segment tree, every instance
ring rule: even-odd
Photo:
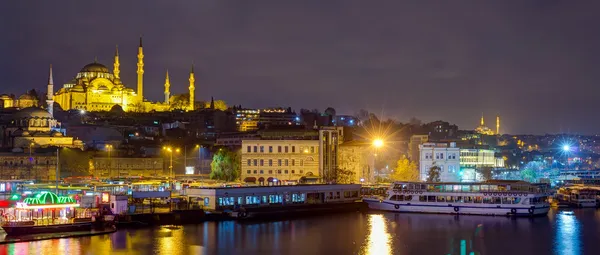
[[[521,177],[523,181],[534,182],[536,182],[537,178],[537,174],[535,170],[533,169],[529,169],[523,169],[521,172]]]
[[[224,100],[214,100],[214,109],[223,111],[228,109],[228,107],[225,102]],[[204,108],[210,108],[211,102],[205,102],[204,104]]]
[[[440,182],[440,175],[441,169],[439,166],[435,165],[434,165],[430,167],[428,171],[427,182]]]
[[[482,177],[483,182],[484,181],[491,180],[492,178],[492,168],[490,167],[483,167],[477,170]]]
[[[189,105],[189,94],[187,93],[183,94],[179,94],[171,96],[170,100],[169,98],[170,104],[170,109],[173,110],[182,110],[186,109]]]
[[[90,170],[90,156],[87,152],[76,149],[63,148],[58,150],[60,154],[59,156],[60,174],[62,177],[69,176],[86,176],[91,175]]]
[[[392,173],[390,178],[396,181],[418,181],[419,179],[419,172],[416,164],[405,157],[403,157],[403,158],[397,161],[397,165],[395,169]]]
[[[211,169],[210,178],[213,179],[227,181],[233,181],[239,179],[240,173],[240,157],[238,152],[234,152],[223,148],[221,148],[214,154],[212,163],[211,164]]]
[[[341,169],[337,169],[336,179],[336,183],[341,184],[349,184],[354,183],[355,177],[355,172],[354,172],[350,170]]]

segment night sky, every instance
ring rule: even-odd
[[[188,74],[192,61],[196,66],[196,96],[199,100],[222,99],[229,104],[241,104],[246,107],[290,106],[295,109],[334,107],[339,114],[353,114],[362,108],[403,122],[414,116],[424,121],[442,119],[458,125],[463,129],[472,129],[477,125],[482,111],[492,127],[496,113],[501,115],[503,132],[536,134],[561,132],[593,134],[600,130],[597,99],[600,92],[600,1],[397,1],[310,0],[296,1],[203,0],[189,1],[142,0],[138,1],[66,1],[1,1],[0,10],[0,63],[1,93],[20,94],[31,88],[45,90],[49,63],[54,65],[55,89],[75,76],[82,67],[96,58],[111,69],[115,45],[119,45],[121,60],[121,78],[128,87],[135,88],[136,53],[139,35],[143,34],[145,59],[145,96],[151,100],[162,100],[165,70],[170,69],[172,93],[184,93],[188,85]]]

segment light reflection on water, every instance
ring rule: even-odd
[[[186,225],[179,229],[153,228],[123,230],[107,235],[67,239],[60,239],[0,245],[0,254],[64,254],[83,255],[94,254],[109,255],[132,254],[242,254],[246,255],[259,254],[359,254],[363,255],[410,254],[552,254],[600,254],[600,210],[552,211],[547,217],[514,219],[506,217],[466,216],[382,213],[378,212],[365,214],[355,213],[281,221],[248,223],[226,222],[209,222],[197,225]]]
[[[580,225],[578,219],[572,211],[560,211],[556,216],[556,238],[554,242],[554,247],[555,254],[568,255],[574,255],[581,254],[581,249],[580,240],[581,236],[580,229]]]
[[[383,255],[392,254],[392,250],[391,246],[392,240],[390,233],[388,232],[388,228],[386,220],[383,215],[377,215],[373,214],[368,216],[369,232],[367,236],[367,241],[366,248],[363,254],[370,255]]]

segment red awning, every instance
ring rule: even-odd
[[[262,177],[261,177],[257,180],[260,182],[264,182],[266,180]]]
[[[267,180],[267,182],[273,182],[274,178],[273,177],[269,177]]]
[[[252,183],[256,182],[256,178],[254,177],[246,177],[244,180],[244,182],[252,182]]]

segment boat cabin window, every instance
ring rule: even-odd
[[[443,191],[448,192],[452,192],[453,188],[453,186],[451,185],[445,185],[445,190]]]
[[[427,202],[427,196],[419,196],[419,201],[422,202]]]
[[[454,199],[453,198],[455,197],[451,196],[447,196],[446,198],[446,202],[454,202]]]
[[[483,201],[483,197],[475,197],[474,199],[474,203],[482,203]]]
[[[469,197],[471,196],[467,197],[464,197],[463,199],[463,203],[473,203],[473,197]]]
[[[282,203],[282,195],[269,195],[269,203],[271,204]]]
[[[492,204],[493,202],[493,201],[491,197],[484,197],[483,199],[483,203],[486,204]]]
[[[486,192],[489,191],[489,185],[481,185],[480,189],[482,192]]]
[[[471,185],[462,185],[462,192],[470,192],[471,190]]]
[[[493,203],[496,204],[501,204],[502,199],[499,197],[494,197],[493,199]]]
[[[408,184],[408,189],[411,190],[415,189],[415,185],[413,184]]]
[[[453,192],[460,192],[461,190],[462,185],[454,185],[453,188]]]
[[[445,197],[443,196],[437,196],[437,202],[445,202]]]
[[[427,196],[427,201],[430,202],[436,202],[436,197],[434,196]]]
[[[474,192],[479,192],[480,190],[480,186],[478,185],[471,185],[471,190]]]

